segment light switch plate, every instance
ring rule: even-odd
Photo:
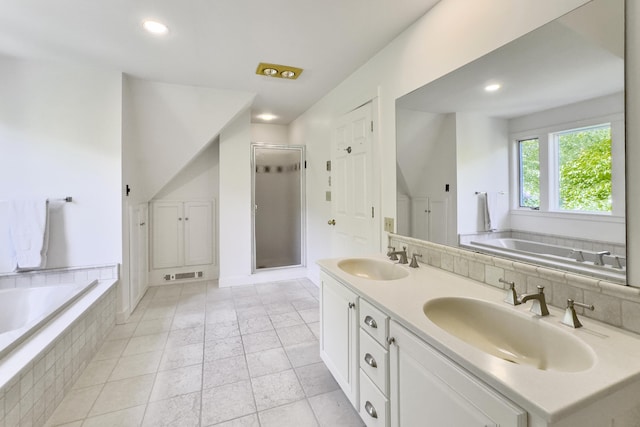
[[[384,231],[387,232],[394,232],[394,218],[390,218],[386,217],[384,219]]]

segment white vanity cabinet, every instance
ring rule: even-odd
[[[527,427],[527,413],[523,410],[481,382],[397,323],[391,320],[389,334],[391,343],[389,347],[390,401],[390,427],[432,426],[449,427],[486,427],[490,426],[511,427]]]
[[[358,296],[343,285],[325,273],[321,271],[320,326],[320,356],[354,407],[358,406]]]
[[[360,416],[368,427],[385,427],[389,425],[389,373],[388,369],[389,365],[387,340],[389,323],[389,317],[384,313],[373,306],[364,299],[360,297],[359,306],[359,323],[360,327],[359,340],[360,389],[359,398],[359,408]]]

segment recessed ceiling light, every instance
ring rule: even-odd
[[[262,72],[264,73],[262,74],[269,76],[273,76],[277,74],[278,72],[279,71],[274,68],[264,68]]]
[[[152,20],[147,20],[142,23],[144,29],[150,33],[157,35],[163,35],[168,33],[168,27],[164,24],[160,22]]]
[[[266,121],[270,121],[275,119],[278,118],[277,116],[269,113],[264,113],[257,116],[258,119]]]
[[[484,87],[485,91],[490,92],[494,92],[501,88],[501,85],[496,83],[492,84],[490,84]]]
[[[285,78],[290,79],[295,77],[296,76],[295,72],[294,72],[290,70],[286,70],[281,72],[282,77]]]

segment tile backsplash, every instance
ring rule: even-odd
[[[544,286],[548,304],[564,309],[568,298],[594,305],[596,309],[592,311],[577,309],[579,315],[594,319],[636,333],[640,333],[640,288],[629,287],[599,279],[574,274],[550,268],[543,267],[438,244],[389,233],[389,245],[398,248],[406,246],[409,254],[422,253],[421,261],[432,266],[481,282],[503,289],[505,285],[499,282],[500,278],[514,282],[518,293],[535,291],[538,285]]]

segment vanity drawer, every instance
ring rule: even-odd
[[[388,335],[388,325],[389,317],[363,299],[361,298],[359,307],[360,317],[360,321],[359,321],[361,328],[371,335],[374,339],[384,347],[387,348],[386,339]]]
[[[377,388],[364,372],[360,369],[360,415],[367,427],[386,427],[388,424],[389,401]]]
[[[381,391],[386,396],[388,396],[388,374],[389,352],[377,343],[374,339],[360,328],[360,344],[359,365],[362,370]]]

